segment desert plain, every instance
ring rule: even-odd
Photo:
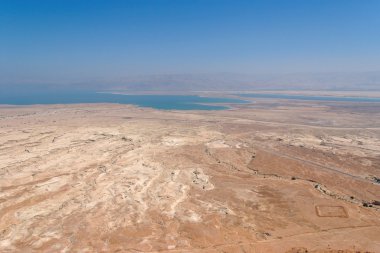
[[[0,252],[253,252],[319,253],[326,252],[380,252],[380,103],[361,103],[255,99],[253,104],[234,105],[231,110],[213,111],[167,111],[116,104],[41,105],[29,106],[0,106]]]

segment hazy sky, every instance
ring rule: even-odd
[[[221,0],[137,0],[131,1],[91,0],[0,0],[0,83],[9,82],[70,81],[112,80],[120,77],[137,74],[233,72],[240,73],[328,72],[343,71],[380,71],[380,0],[263,0],[259,1]]]

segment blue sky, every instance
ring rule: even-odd
[[[100,80],[114,80],[128,75],[231,72],[236,73],[267,73],[380,71],[380,0],[263,0],[259,1],[227,0],[137,0],[130,1],[94,0],[0,0],[0,83],[9,82],[66,82]]]

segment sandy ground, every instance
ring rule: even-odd
[[[332,90],[327,91],[313,90],[312,91],[306,90],[302,91],[302,90],[267,90],[268,91],[262,90],[258,90],[260,91],[242,91],[242,93],[274,94],[289,94],[296,95],[317,96],[327,96],[348,97],[368,97],[379,98],[380,96],[380,91],[330,91]]]
[[[373,201],[380,201],[380,184],[376,181],[380,176],[380,106],[375,104],[356,104],[258,100],[254,105],[240,105],[237,109],[226,111],[160,111],[123,105],[99,104],[95,105],[61,105],[0,108],[0,252],[255,252],[380,252],[380,207]]]

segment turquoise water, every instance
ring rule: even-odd
[[[364,97],[349,97],[327,96],[319,96],[301,95],[279,94],[274,94],[251,93],[247,94],[235,94],[241,97],[263,98],[267,98],[286,99],[305,100],[322,101],[330,101],[349,102],[380,102],[380,98]]]
[[[214,104],[233,103],[245,103],[247,102],[239,99],[208,97],[202,97],[194,95],[125,95],[104,93],[86,92],[36,92],[25,94],[27,93],[0,94],[0,104],[21,105],[46,104],[65,104],[88,103],[107,103],[130,104],[142,107],[147,107],[166,110],[222,110],[230,108],[223,105],[216,105]]]

